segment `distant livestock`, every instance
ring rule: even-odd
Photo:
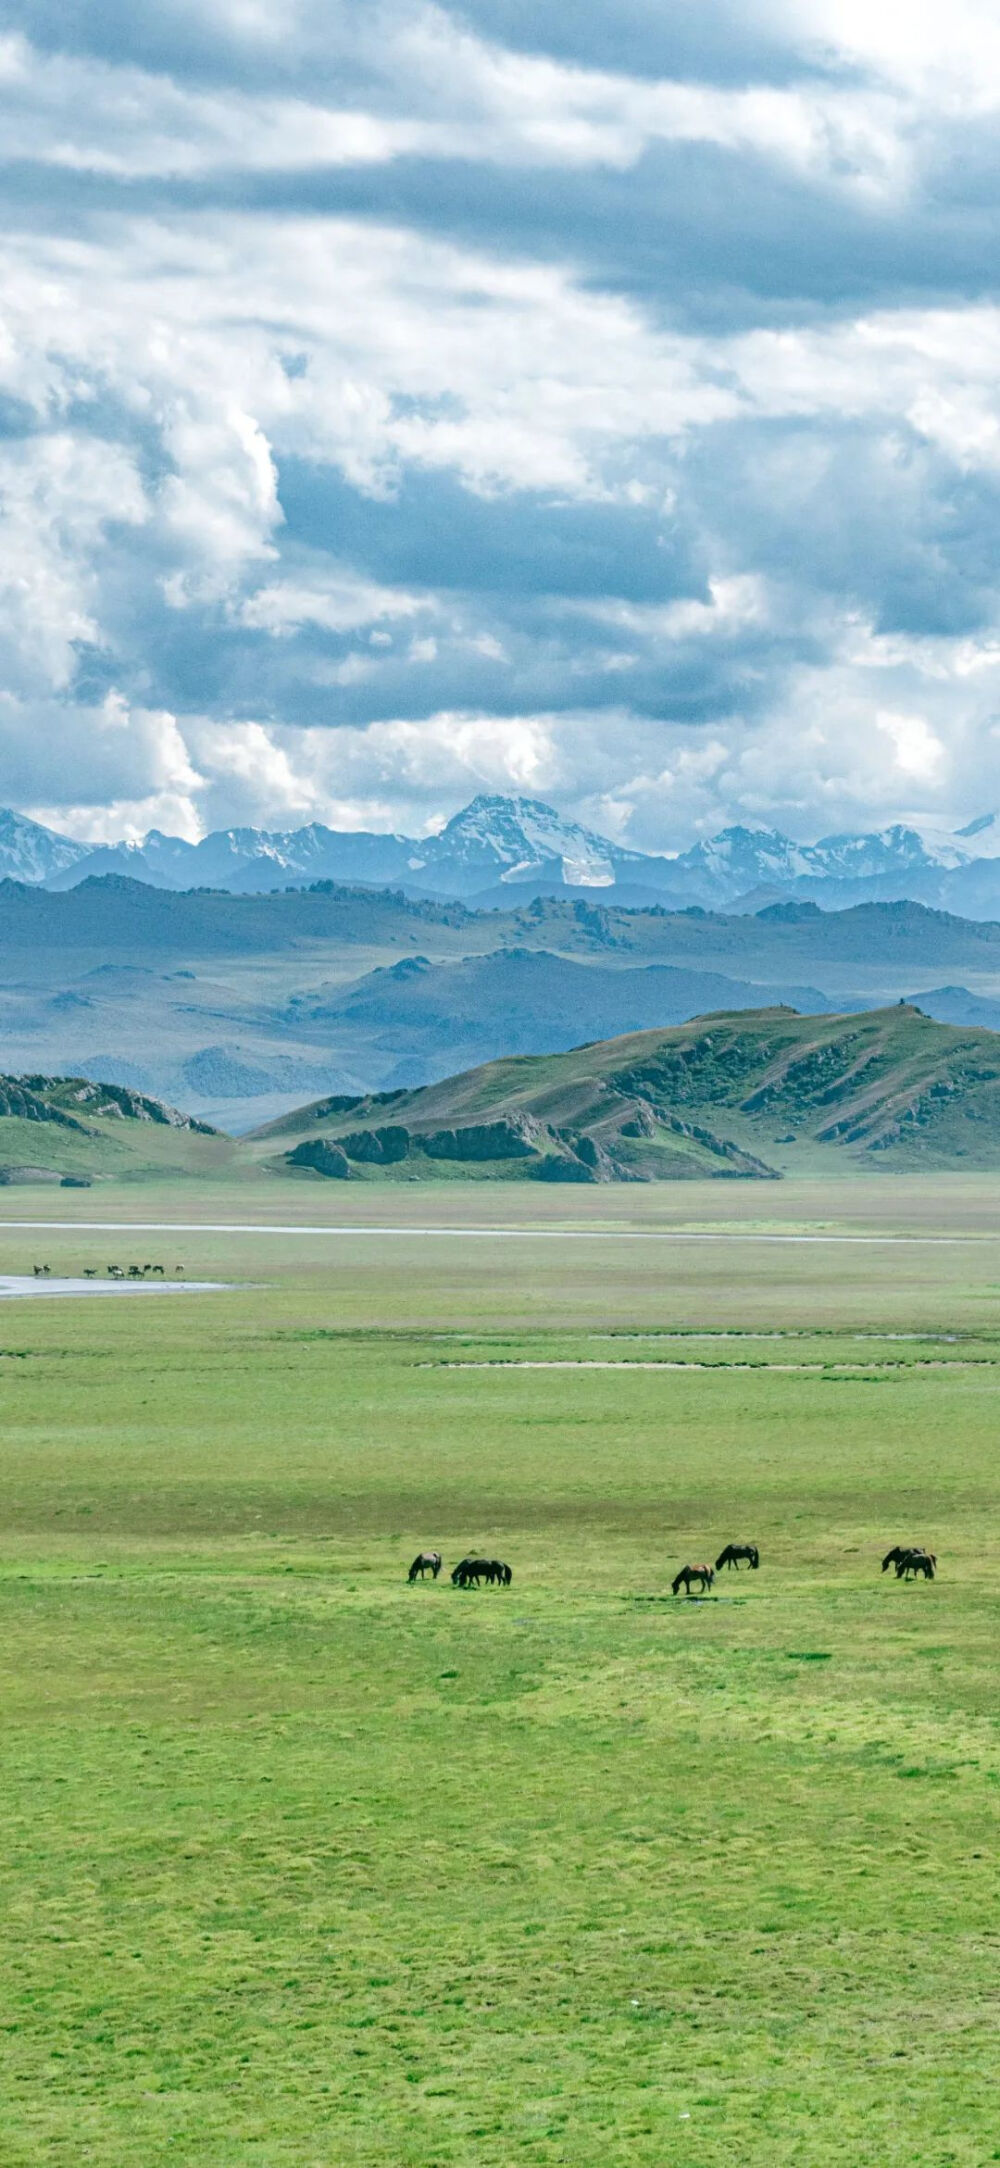
[[[921,1549],[914,1549],[903,1553],[896,1563],[896,1579],[908,1579],[912,1576],[922,1575],[926,1580],[933,1580],[936,1572],[936,1556]]]
[[[895,1566],[896,1579],[907,1579],[921,1573],[925,1579],[934,1579],[937,1562],[935,1554],[930,1553],[920,1546],[902,1546],[896,1545],[887,1553],[882,1562],[881,1571],[885,1572],[890,1566]]]
[[[681,1568],[672,1584],[672,1592],[676,1597],[683,1585],[686,1595],[691,1596],[692,1583],[699,1582],[702,1592],[710,1590],[714,1583],[715,1569],[708,1564],[694,1565],[688,1564]]]
[[[459,1588],[478,1587],[484,1579],[488,1585],[510,1586],[512,1579],[512,1570],[505,1562],[481,1558],[465,1557],[453,1570],[451,1576],[452,1584]]]
[[[728,1544],[720,1554],[715,1563],[715,1571],[719,1571],[723,1568],[739,1570],[740,1562],[746,1559],[751,1569],[758,1570],[760,1561],[758,1547],[752,1544]]]
[[[437,1550],[419,1552],[410,1567],[408,1577],[410,1583],[424,1578],[425,1572],[430,1571],[434,1580],[438,1578],[442,1568],[442,1556]]]

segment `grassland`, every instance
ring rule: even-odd
[[[1000,2159],[992,2097],[998,2003],[995,1845],[1000,1757],[994,1676],[1000,1589],[995,1445],[1000,1397],[1000,1182],[935,1180],[583,1190],[249,1186],[168,1186],[0,1196],[0,1270],[45,1258],[59,1272],[139,1254],[233,1283],[223,1295],[10,1305],[0,1312],[3,1745],[0,1892],[8,1946],[0,1992],[5,2047],[0,2152],[6,2167],[162,2168],[506,2168],[512,2163],[932,2168]],[[516,1579],[507,1594],[406,1586],[408,1558],[427,1542],[454,1558],[471,1543],[510,1558]],[[764,1566],[691,1605],[669,1598],[673,1570],[744,1535],[760,1543]],[[877,1573],[881,1549],[901,1536],[931,1543],[942,1561],[937,1583],[906,1588]]]

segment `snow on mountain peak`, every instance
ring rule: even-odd
[[[444,830],[427,844],[426,857],[430,866],[444,862],[482,860],[485,881],[491,866],[503,882],[516,882],[547,866],[568,885],[603,887],[615,884],[615,859],[640,859],[640,854],[620,852],[606,840],[575,823],[567,821],[546,803],[525,797],[481,794],[449,821]]]
[[[32,884],[43,882],[56,873],[87,857],[91,847],[59,835],[36,822],[9,809],[0,809],[0,876]]]

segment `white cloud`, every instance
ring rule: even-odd
[[[300,94],[249,93],[230,84],[208,90],[130,65],[35,51],[21,35],[0,39],[0,83],[6,156],[114,178],[192,179],[220,172],[292,172],[384,164],[409,155],[478,163],[629,170],[655,143],[702,143],[736,155],[749,153],[831,188],[879,195],[896,191],[910,172],[906,117],[885,93],[814,82],[732,88],[688,81],[650,80],[570,65],[496,45],[456,26],[442,8],[414,8],[389,40],[366,40],[368,108],[344,102],[334,78],[328,104],[318,97],[308,74]]]
[[[114,524],[137,525],[147,517],[147,504],[135,465],[119,447],[57,429],[42,437],[0,444],[0,655],[9,688],[60,690],[72,676],[79,644],[100,644],[98,559],[109,528]]]
[[[882,711],[875,716],[876,728],[890,739],[894,749],[896,765],[903,775],[919,782],[936,781],[945,757],[945,748],[922,716]]]
[[[340,572],[331,569],[311,578],[277,580],[255,591],[239,606],[239,621],[249,628],[267,631],[276,637],[288,637],[305,625],[313,625],[339,635],[383,625],[386,621],[410,619],[433,604],[433,598],[422,598],[400,589],[388,589],[359,578],[348,570]]]
[[[970,272],[968,303],[915,305],[914,249],[941,211],[924,175],[1000,97],[1000,26],[986,4],[860,6],[860,0],[756,0],[746,20],[784,42],[784,64],[734,84],[703,75],[656,79],[504,48],[439,6],[342,7],[326,0],[163,0],[161,46],[177,37],[176,73],[0,39],[0,94],[7,159],[49,169],[28,217],[12,194],[0,238],[0,391],[36,433],[0,438],[0,653],[5,795],[51,806],[57,787],[81,833],[118,820],[130,834],[150,806],[186,830],[217,818],[427,820],[478,788],[522,788],[597,807],[658,846],[742,810],[798,827],[890,816],[902,789],[920,804],[993,792],[1000,603],[989,511],[1000,468],[1000,313]],[[423,578],[419,531],[397,555],[376,543],[439,490],[521,504],[520,526],[496,524],[483,561]],[[705,176],[705,274],[685,262],[679,206],[629,176],[662,145],[684,146],[683,173]],[[335,516],[297,533],[288,474],[378,502],[355,562]],[[398,216],[331,213],[336,176],[394,163]],[[498,168],[527,169],[545,246],[509,217]],[[621,225],[621,266],[587,254],[610,200]],[[826,292],[813,250],[833,252],[842,215],[853,238]],[[553,508],[581,525],[546,557],[544,518]],[[762,224],[737,245],[732,209]],[[428,531],[427,553],[448,564],[447,538]],[[982,207],[972,198],[961,245],[979,230]],[[482,243],[444,238],[478,218]],[[608,594],[594,594],[593,562],[606,563]],[[183,55],[212,50],[200,77]]]

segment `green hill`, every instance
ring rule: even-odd
[[[233,1157],[232,1140],[172,1108],[127,1087],[95,1083],[87,1079],[35,1075],[0,1077],[0,1186],[23,1181],[79,1182],[149,1176],[194,1176],[219,1173]]]
[[[910,1005],[859,1014],[809,1017],[784,1008],[706,1015],[678,1027],[631,1034],[557,1054],[492,1062],[421,1089],[319,1101],[257,1131],[241,1146],[275,1169],[359,1179],[473,1174],[561,1181],[640,1180],[718,1175],[769,1178],[786,1172],[1000,1167],[1000,1034],[935,1023]]]

